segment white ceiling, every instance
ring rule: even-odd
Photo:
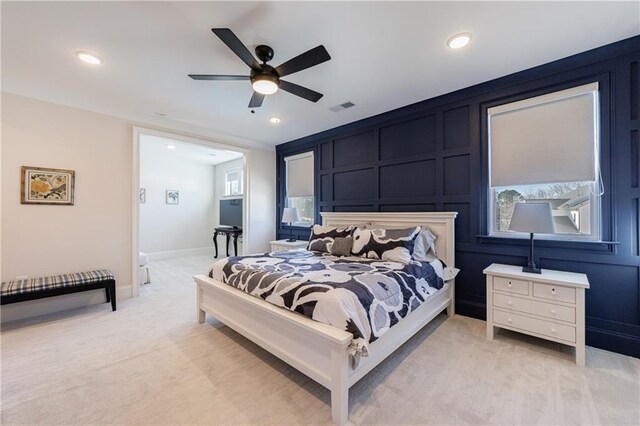
[[[214,165],[241,158],[243,154],[238,152],[213,148],[209,146],[183,141],[152,135],[143,134],[140,136],[141,150],[143,147],[146,154],[160,153],[164,156],[169,155],[188,160],[193,162]],[[167,147],[174,146],[173,150]]]
[[[272,145],[298,138],[639,34],[640,30],[640,2],[603,2],[154,2],[2,2],[2,89],[8,92],[151,123],[206,129],[227,140],[238,139]],[[333,60],[285,78],[325,94],[316,105],[280,90],[276,98],[268,97],[254,115],[247,107],[252,91],[248,82],[207,82],[190,80],[186,74],[245,74],[249,70],[209,29],[213,27],[230,27],[251,50],[258,44],[268,44],[275,49],[274,66],[317,45],[324,44]],[[473,41],[465,48],[456,51],[446,48],[446,38],[461,30],[473,33]],[[73,55],[78,49],[96,52],[105,62],[99,66],[87,66]],[[327,108],[351,100],[356,107],[336,113]],[[283,120],[278,126],[269,123],[268,118],[277,113]],[[165,113],[170,116],[163,121],[153,113]]]

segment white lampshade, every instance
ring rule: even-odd
[[[509,226],[509,230],[521,232],[534,233],[550,234],[555,232],[554,228],[550,202],[529,202],[527,203],[516,203]]]
[[[300,220],[300,216],[297,208],[293,207],[288,207],[283,209],[282,222],[285,223],[292,223],[299,222]]]

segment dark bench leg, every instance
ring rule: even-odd
[[[116,311],[116,295],[115,280],[109,280],[106,284],[105,289],[107,296],[107,303],[110,302],[112,306],[112,311]]]

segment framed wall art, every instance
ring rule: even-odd
[[[22,166],[21,169],[21,204],[74,205],[74,191],[75,171],[69,170]]]
[[[179,191],[177,190],[166,190],[166,204],[179,204]]]

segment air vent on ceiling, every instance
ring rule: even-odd
[[[355,104],[349,101],[329,108],[329,109],[334,112],[338,112],[351,107],[355,106]]]

